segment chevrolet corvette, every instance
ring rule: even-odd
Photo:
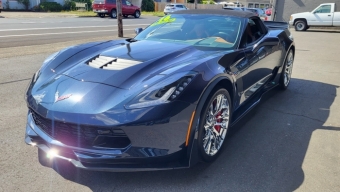
[[[45,60],[39,70],[34,74],[25,94],[28,109],[25,142],[29,145],[38,147],[39,162],[50,166],[55,160],[68,161],[77,168],[100,171],[138,171],[174,169],[191,167],[198,162],[213,162],[222,151],[228,131],[233,126],[250,110],[259,103],[263,94],[275,87],[285,90],[290,83],[295,53],[295,44],[287,23],[279,22],[263,21],[253,13],[229,10],[186,10],[172,13],[161,18],[144,29],[140,28],[135,30],[137,35],[133,38],[88,43],[66,48],[51,55]]]

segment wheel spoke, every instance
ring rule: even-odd
[[[206,121],[204,125],[205,133],[203,141],[203,147],[206,154],[210,156],[214,156],[220,149],[223,143],[226,136],[227,130],[229,123],[229,115],[230,113],[229,102],[226,96],[222,94],[218,94],[213,100],[207,111],[206,117]]]
[[[211,140],[211,136],[209,136],[206,146],[205,145],[205,150],[207,154],[210,154],[211,147],[212,141]]]

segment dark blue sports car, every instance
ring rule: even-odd
[[[68,161],[78,168],[107,171],[132,171],[186,168],[200,161],[211,162],[220,154],[229,128],[259,102],[263,93],[277,86],[286,89],[289,84],[292,72],[295,49],[293,38],[289,31],[287,22],[264,22],[253,13],[228,10],[186,10],[167,15],[144,29],[136,29],[137,34],[135,38],[90,43],[67,48],[56,53],[47,58],[41,67],[34,75],[26,93],[28,111],[25,142],[39,148],[39,161],[48,164],[51,159],[62,159]]]

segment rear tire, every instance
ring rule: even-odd
[[[231,119],[232,109],[231,101],[229,93],[226,89],[222,88],[217,88],[213,95],[209,96],[205,103],[200,117],[201,121],[199,126],[198,137],[198,147],[199,153],[203,161],[207,162],[211,162],[215,160],[218,156],[222,150],[224,142],[226,138],[230,119]]]
[[[134,14],[135,19],[136,18],[139,18],[140,16],[140,11],[138,10],[136,10]]]
[[[289,85],[289,84],[291,80],[292,71],[293,69],[294,55],[292,50],[289,50],[289,51],[285,59],[280,79],[279,81],[280,87],[282,90],[286,90]]]
[[[117,13],[116,9],[112,9],[110,15],[111,18],[116,18],[117,17]]]
[[[302,20],[298,20],[297,22],[296,20],[295,26],[295,30],[298,31],[306,31],[308,26],[306,22],[307,21]]]

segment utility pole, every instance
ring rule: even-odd
[[[123,37],[123,30],[122,15],[122,0],[116,0],[116,9],[117,7],[116,11],[117,15],[118,31],[118,37]]]
[[[194,8],[197,9],[197,0],[195,0],[194,3]]]

